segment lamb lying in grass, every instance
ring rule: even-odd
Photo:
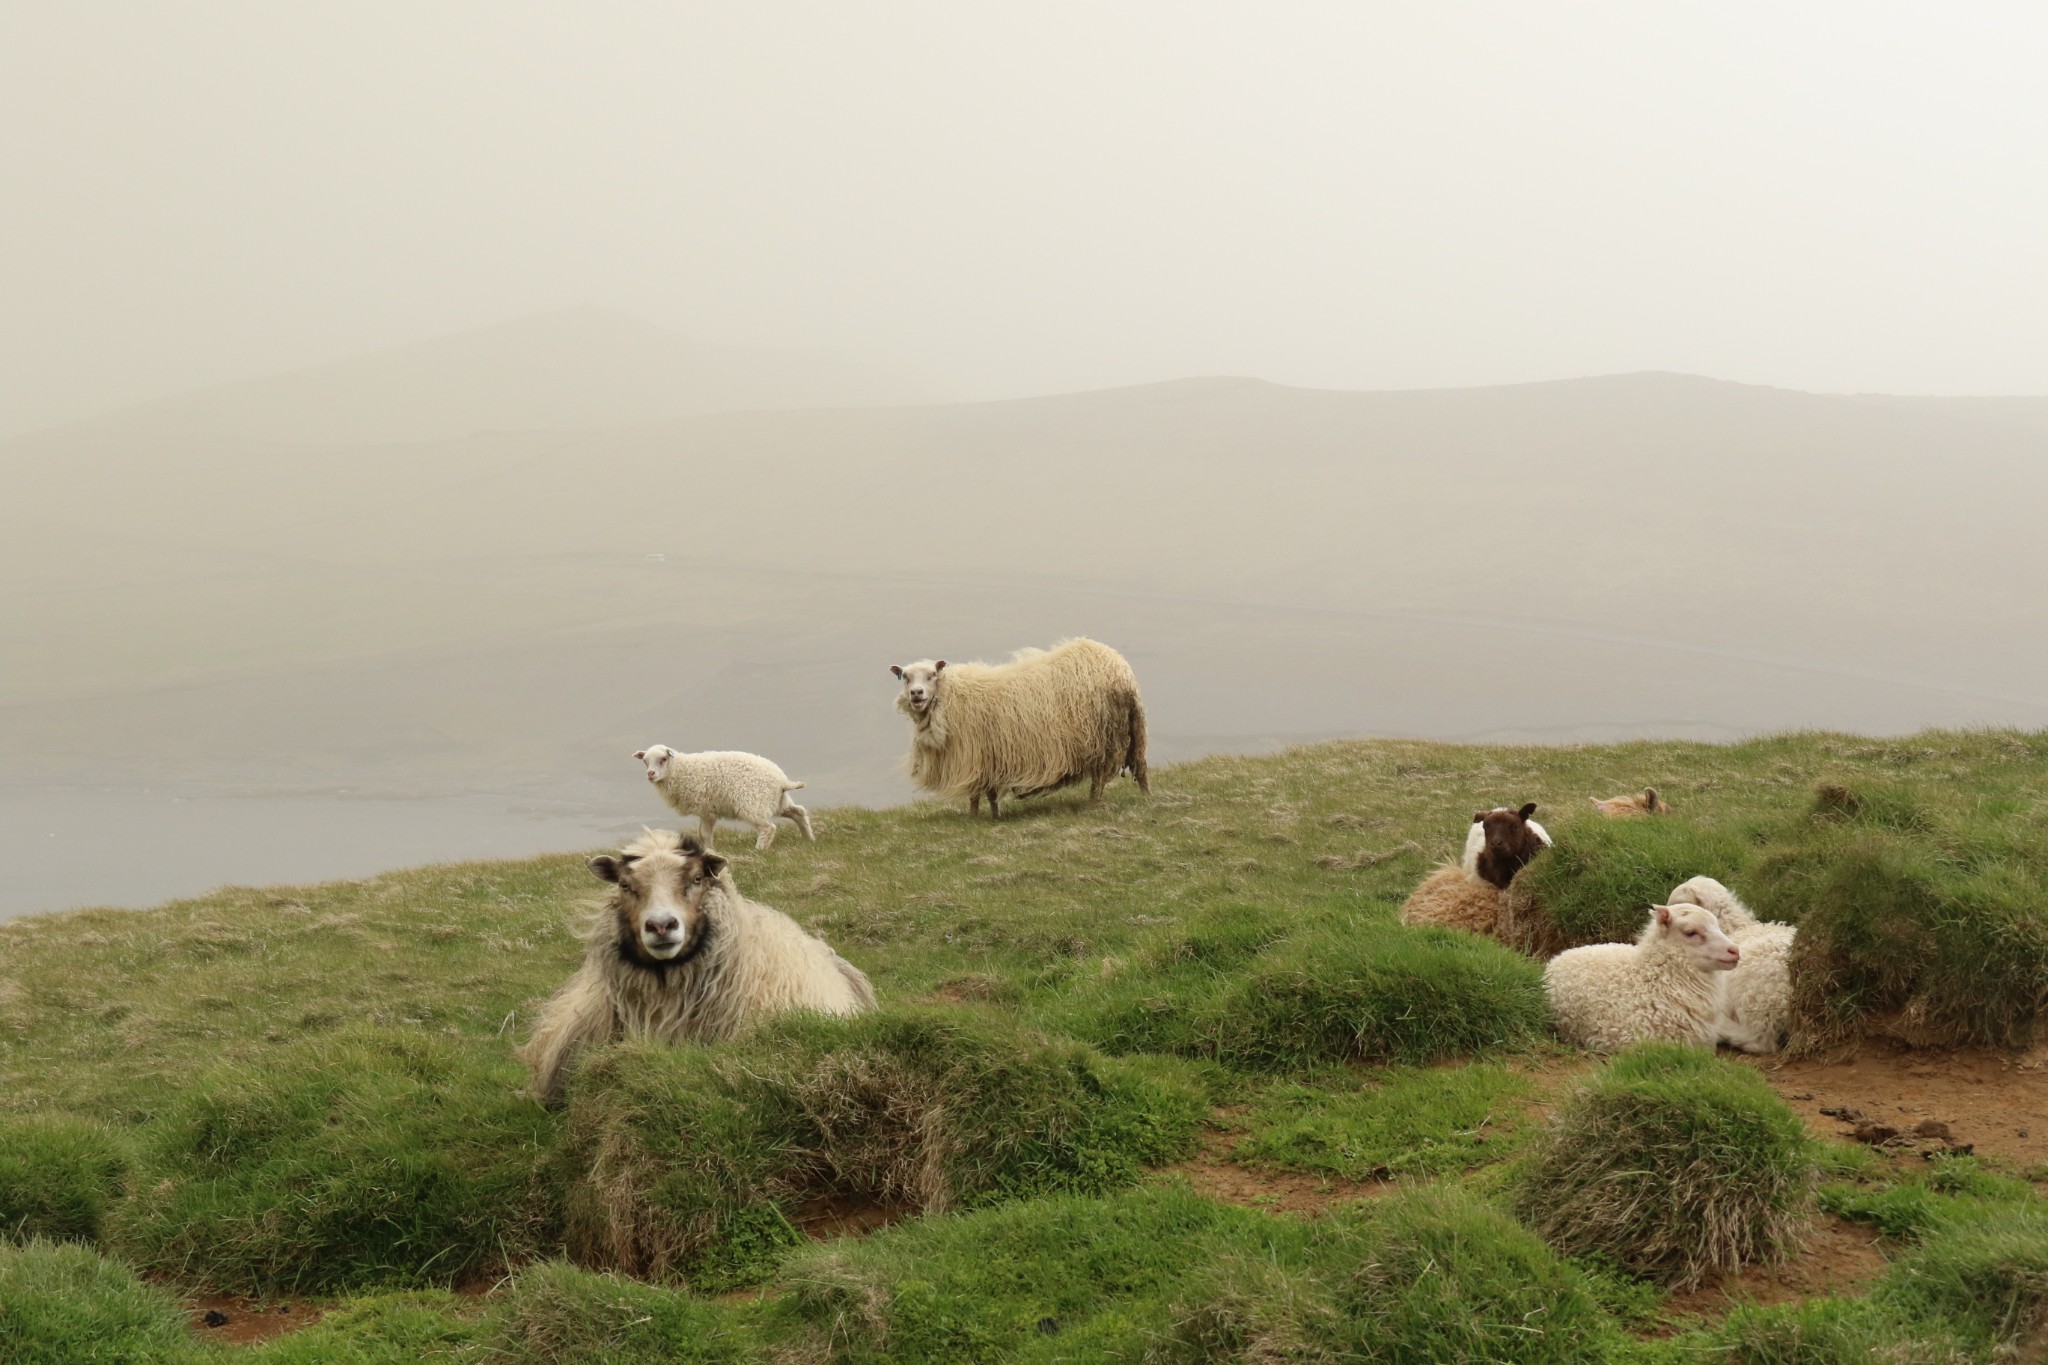
[[[550,1106],[559,1102],[571,1068],[584,1048],[627,1037],[708,1041],[728,1040],[764,1017],[797,1009],[849,1016],[875,1008],[875,994],[865,975],[780,911],[745,898],[736,888],[725,859],[686,836],[649,831],[619,854],[591,858],[592,873],[614,887],[604,912],[587,932],[585,963],[541,1010],[532,1037],[519,1054],[533,1074],[533,1093]]]
[[[1741,963],[1722,982],[1717,1030],[1718,1040],[1746,1052],[1764,1054],[1779,1052],[1789,1034],[1791,1022],[1790,959],[1796,936],[1795,926],[1759,920],[1730,889],[1712,877],[1692,877],[1671,892],[1670,903],[1698,905],[1710,911],[1742,953]]]
[[[791,819],[809,840],[816,841],[807,810],[790,799],[789,792],[804,788],[806,783],[791,780],[776,763],[755,754],[734,751],[680,752],[659,743],[633,755],[645,763],[648,781],[656,786],[664,801],[680,815],[698,819],[703,847],[712,847],[717,819],[730,818],[750,825],[757,833],[757,850],[769,849],[777,835],[777,818]]]
[[[1600,1052],[1615,1052],[1635,1042],[1657,1039],[1714,1047],[1718,1035],[1719,997],[1717,974],[1736,968],[1742,954],[1720,927],[1711,911],[1696,905],[1656,906],[1635,944],[1597,944],[1571,949],[1550,960],[1543,977],[1553,1020],[1564,1040]]]

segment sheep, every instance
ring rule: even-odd
[[[1766,1054],[1778,1052],[1789,1034],[1791,1022],[1790,958],[1796,937],[1796,926],[1759,920],[1733,892],[1714,878],[1701,876],[1690,879],[1671,891],[1670,903],[1699,905],[1711,911],[1742,953],[1741,963],[1722,980],[1717,1025],[1718,1040],[1747,1053]]]
[[[1552,845],[1552,840],[1542,825],[1530,818],[1538,808],[1535,802],[1529,802],[1518,809],[1506,807],[1475,813],[1468,831],[1461,864],[1466,873],[1504,890],[1519,870],[1544,848]]]
[[[1446,862],[1434,869],[1409,897],[1400,910],[1400,922],[1413,925],[1439,925],[1493,937],[1497,929],[1502,903],[1502,891],[1490,883],[1468,872],[1458,864]]]
[[[867,976],[780,911],[744,898],[732,879],[727,861],[686,835],[649,830],[617,855],[600,855],[588,861],[593,874],[613,887],[607,902],[585,933],[585,963],[542,1008],[530,1038],[518,1054],[532,1074],[532,1094],[551,1108],[560,1104],[570,1070],[584,1049],[625,1037],[714,1042],[730,1039],[766,1016],[796,1010],[846,1016],[873,1010],[877,999]]]
[[[890,666],[903,685],[895,704],[913,725],[908,774],[919,787],[949,799],[967,799],[969,815],[978,815],[982,798],[988,799],[991,819],[999,819],[1001,798],[1033,796],[1087,779],[1092,800],[1099,800],[1106,783],[1127,769],[1143,792],[1149,793],[1145,712],[1134,673],[1116,650],[1087,638],[1074,638],[1046,650],[1020,649],[1007,664],[949,664],[943,659]]]
[[[647,780],[655,785],[664,801],[681,816],[698,818],[704,848],[712,847],[717,819],[725,816],[748,824],[757,832],[756,850],[769,849],[777,835],[777,818],[791,819],[811,842],[816,838],[807,810],[790,799],[789,792],[805,788],[805,782],[791,780],[777,764],[756,754],[734,751],[680,752],[658,743],[632,755],[646,765]]]
[[[1673,808],[1661,799],[1655,788],[1647,787],[1640,793],[1633,793],[1606,799],[1588,798],[1601,815],[1608,818],[1632,818],[1648,815],[1670,814]]]
[[[1544,983],[1552,1018],[1560,1035],[1568,1042],[1602,1052],[1613,1052],[1639,1041],[1659,1039],[1713,1047],[1717,1039],[1719,995],[1717,974],[1737,967],[1742,953],[1720,928],[1711,911],[1695,905],[1654,906],[1644,929],[1635,944],[1596,944],[1572,949],[1555,956],[1545,968]]]

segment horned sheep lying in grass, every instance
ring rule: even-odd
[[[1642,792],[1609,798],[1587,798],[1601,815],[1610,818],[1633,818],[1649,815],[1671,814],[1672,807],[1661,798],[1654,787],[1645,787]]]
[[[1007,664],[949,664],[941,659],[890,667],[902,684],[896,705],[913,724],[908,774],[919,787],[950,799],[966,799],[972,815],[986,797],[992,818],[1000,818],[1000,801],[1006,796],[1027,797],[1088,780],[1091,800],[1099,799],[1106,783],[1125,770],[1149,794],[1145,711],[1132,668],[1119,652],[1095,641],[1077,637],[1047,650],[1022,649]]]
[[[765,1017],[799,1009],[846,1016],[871,1010],[877,1002],[867,977],[779,910],[746,899],[734,885],[726,860],[687,836],[649,830],[617,856],[603,855],[589,860],[593,874],[614,887],[606,907],[587,932],[585,963],[542,1008],[531,1038],[519,1054],[533,1075],[532,1092],[546,1104],[558,1104],[575,1059],[585,1048],[626,1037],[722,1042]]]
[[[1790,959],[1797,932],[1793,925],[1759,920],[1730,889],[1714,878],[1702,876],[1692,878],[1671,891],[1670,903],[1698,905],[1710,911],[1741,952],[1741,963],[1722,981],[1717,1026],[1718,1040],[1749,1053],[1768,1054],[1780,1051],[1789,1033],[1791,1022]]]
[[[1661,1040],[1713,1047],[1717,1039],[1719,996],[1716,974],[1736,968],[1742,952],[1721,929],[1712,912],[1698,905],[1654,906],[1644,929],[1635,944],[1598,944],[1571,949],[1553,958],[1545,969],[1544,982],[1552,1018],[1565,1041],[1600,1052],[1613,1052],[1640,1041]]]
[[[1531,818],[1537,807],[1531,802],[1518,809],[1503,807],[1474,814],[1460,864],[1440,865],[1421,883],[1404,904],[1399,916],[1404,923],[1439,925],[1491,936],[1498,928],[1503,892],[1523,866],[1552,841],[1542,826]]]
[[[734,751],[680,752],[658,743],[633,754],[646,765],[646,775],[668,805],[680,815],[699,820],[702,844],[711,848],[717,819],[730,818],[750,825],[756,831],[756,849],[765,850],[773,844],[779,818],[792,820],[810,841],[816,840],[807,810],[790,799],[789,792],[805,788],[806,783],[791,780],[777,764],[756,754]]]

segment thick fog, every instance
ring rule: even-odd
[[[159,394],[274,372],[565,305],[608,305],[708,341],[843,351],[950,396],[1009,396],[1214,373],[1337,388],[1435,387],[1662,368],[1829,392],[2030,393],[2048,390],[2047,10],[2025,5],[1353,3],[606,3],[123,4],[13,0],[0,9],[1,432],[41,427]]]
[[[989,657],[1086,633],[1124,650],[1145,689],[1155,762],[1360,733],[1539,743],[2048,722],[2048,396],[2048,95],[2048,20],[2022,9],[1457,5],[13,5],[0,9],[0,916],[85,903],[144,905],[218,884],[355,876],[406,863],[596,846],[666,815],[628,755],[650,743],[763,751],[805,782],[813,809],[908,800],[891,662]],[[1581,802],[1590,792],[1500,792],[1500,799]]]

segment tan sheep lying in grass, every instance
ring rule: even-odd
[[[766,1016],[798,1009],[848,1016],[874,1008],[875,994],[865,975],[778,910],[748,900],[736,889],[726,860],[689,837],[649,830],[619,854],[590,859],[591,870],[614,888],[605,909],[586,934],[585,963],[545,1005],[520,1056],[533,1074],[532,1093],[550,1106],[559,1102],[570,1070],[582,1049],[624,1037],[709,1041],[727,1040]]]
[[[1647,787],[1641,792],[1610,798],[1588,798],[1601,815],[1610,818],[1632,818],[1648,815],[1670,814],[1672,808],[1661,799],[1654,787]]]
[[[1731,890],[1714,878],[1699,876],[1679,885],[1670,895],[1670,903],[1698,905],[1714,913],[1721,927],[1742,952],[1741,963],[1721,981],[1717,1027],[1718,1040],[1749,1053],[1768,1054],[1781,1050],[1791,1027],[1790,960],[1796,937],[1794,925],[1758,920]]]
[[[1106,783],[1127,769],[1142,790],[1149,792],[1145,712],[1133,671],[1120,653],[1093,640],[1077,637],[1047,650],[1023,649],[1004,665],[958,664],[928,660],[890,668],[903,685],[896,704],[913,725],[908,774],[919,787],[951,799],[967,799],[969,814],[976,814],[984,796],[995,819],[1004,796],[1027,797],[1088,780],[1091,800],[1099,799]]]
[[[1544,982],[1554,1023],[1564,1040],[1600,1052],[1615,1052],[1637,1041],[1664,1040],[1713,1047],[1717,1038],[1719,995],[1716,974],[1736,968],[1742,953],[1721,929],[1713,913],[1697,905],[1655,906],[1636,943],[1587,945],[1558,954],[1545,969]]]

